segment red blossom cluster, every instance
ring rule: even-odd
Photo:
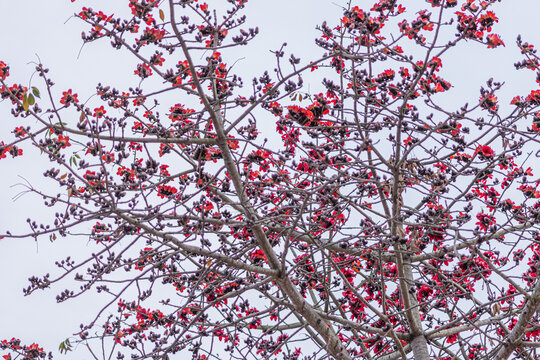
[[[56,263],[63,275],[31,277],[25,294],[44,289],[72,274],[78,288],[63,290],[56,298],[61,302],[93,290],[120,298],[117,312],[104,320],[102,331],[92,324],[82,326],[77,342],[111,341],[119,351],[118,358],[218,357],[299,359],[303,356],[347,360],[355,358],[476,359],[537,358],[540,335],[532,309],[540,307],[539,181],[534,179],[540,123],[540,90],[527,90],[508,101],[500,91],[504,83],[488,79],[473,104],[448,105],[445,96],[460,97],[457,83],[447,82],[445,70],[456,44],[478,42],[491,49],[505,44],[495,32],[499,19],[490,0],[428,0],[425,8],[412,12],[404,1],[386,0],[347,4],[341,17],[319,25],[321,55],[302,60],[283,47],[272,52],[276,59],[275,71],[261,69],[247,87],[238,72],[233,51],[258,36],[258,28],[249,28],[243,14],[246,1],[227,1],[225,13],[213,3],[194,0],[165,3],[155,0],[129,0],[127,16],[114,16],[85,7],[76,15],[88,27],[82,38],[86,44],[107,38],[113,48],[136,56],[137,65],[125,74],[138,77],[138,87],[120,88],[98,83],[97,95],[83,101],[72,88],[50,97],[51,105],[39,97],[38,86],[7,83],[10,67],[0,60],[0,96],[12,101],[12,112],[22,122],[8,132],[12,140],[0,143],[0,159],[22,155],[24,146],[35,146],[45,158],[45,176],[59,191],[29,187],[55,215],[49,225],[28,219],[29,238],[87,235],[88,259],[77,262],[69,258]],[[26,347],[14,339],[0,342],[0,348],[28,360],[47,356],[37,344]],[[540,70],[534,46],[518,39],[519,69]],[[40,64],[35,69],[47,94],[57,94],[48,70]],[[23,236],[0,230],[0,237]]]

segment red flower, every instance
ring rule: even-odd
[[[0,79],[5,80],[9,74],[9,66],[8,66],[2,61],[0,61]]]
[[[164,164],[159,166],[160,171],[160,175],[166,176],[170,176],[170,174],[167,169],[169,166]]]
[[[104,106],[100,106],[102,107],[96,108],[95,107],[94,112],[93,116],[100,118],[106,113],[106,109],[105,111]]]
[[[163,54],[159,53],[155,53],[150,59],[150,63],[153,63],[151,64],[159,66],[163,65],[163,64],[165,60],[161,55]]]
[[[479,154],[481,158],[485,158],[489,159],[494,157],[495,155],[494,151],[488,146],[486,145],[481,145],[477,147],[476,152],[477,153]]]
[[[495,223],[495,219],[491,216],[487,214],[483,213],[479,213],[476,217],[479,221],[475,224],[477,225],[484,231],[486,231],[489,226],[494,224]]]
[[[395,76],[395,72],[393,70],[389,69],[388,69],[383,72],[384,73],[379,74],[377,78],[377,82],[380,82],[389,81],[393,80]]]
[[[420,289],[418,290],[417,297],[418,301],[421,302],[426,299],[433,294],[434,290],[430,287],[426,285],[422,285]]]
[[[256,251],[251,252],[249,256],[252,262],[255,263],[259,263],[265,261],[266,261],[266,256],[265,256],[263,251],[259,249],[255,250]]]
[[[163,143],[161,144],[160,145],[159,153],[160,157],[168,153],[172,150],[172,145],[170,144],[165,144]]]
[[[137,66],[137,70],[134,71],[135,74],[144,79],[152,75],[152,72],[150,67],[148,64],[142,63],[144,64],[138,64]]]
[[[158,196],[160,196],[162,198],[169,197],[173,195],[178,191],[175,187],[164,185],[159,185],[158,188]]]
[[[289,112],[288,117],[301,125],[305,126],[309,126],[314,118],[313,113],[310,111],[298,106],[294,105],[288,107]]]
[[[540,192],[536,190],[536,188],[532,186],[528,185],[522,185],[517,189],[521,191],[522,191],[525,196],[529,198],[540,198]]]
[[[455,334],[448,336],[446,340],[447,342],[451,344],[457,341],[458,335],[459,334]]]
[[[268,83],[270,84],[266,84],[262,90],[263,90],[263,94],[265,94],[270,90],[271,90],[274,85],[274,83]]]
[[[536,132],[540,132],[540,112],[539,112],[537,113],[536,113],[533,119],[532,130]]]
[[[14,131],[16,137],[23,137],[27,134],[27,130],[23,127],[22,126],[20,127],[16,127]]]
[[[195,113],[195,110],[186,108],[184,108],[184,105],[180,104],[175,104],[174,106],[170,108],[170,112],[169,119],[170,119],[174,122],[175,121],[180,121],[186,125],[192,123],[188,120],[189,114]]]
[[[227,143],[229,147],[230,148],[234,150],[235,150],[239,148],[239,142],[238,140],[230,139],[232,140],[227,140]],[[231,137],[230,134],[229,137]]]
[[[77,94],[72,94],[72,90],[71,89],[67,90],[69,91],[63,92],[63,96],[60,101],[60,103],[66,105],[66,107],[70,107],[69,106],[73,101],[73,103],[77,103],[79,102]]]
[[[130,150],[137,151],[142,151],[142,145],[134,142],[130,142],[129,147]]]
[[[451,87],[451,84],[439,78],[435,88],[436,92],[443,92],[447,90]]]
[[[141,96],[139,96],[134,99],[133,100],[133,105],[135,106],[139,106],[143,104],[145,102],[146,98]]]
[[[152,25],[154,22],[155,21],[152,15],[150,14],[149,14],[145,16],[144,20],[147,25]]]
[[[494,12],[488,10],[485,14],[481,15],[478,21],[485,30],[486,28],[487,32],[491,32],[491,26],[496,22],[498,22],[498,19]]]
[[[527,96],[526,101],[531,105],[540,105],[540,90],[534,90]]]
[[[96,175],[97,174],[93,171],[87,170],[85,174],[83,176],[84,179],[86,179],[89,185],[94,186],[98,185],[100,178],[100,174]]]
[[[103,162],[104,160],[107,164],[113,162],[114,160],[114,154],[109,152],[105,152],[102,156]]]
[[[27,91],[28,90],[26,87],[17,85],[18,84],[14,84],[14,85],[10,87],[6,90],[5,86],[0,87],[1,98],[8,98],[12,101],[12,105],[17,103],[17,99],[21,101],[23,100],[24,95]]]
[[[146,41],[152,42],[156,42],[163,39],[164,35],[165,35],[165,31],[160,29],[152,28],[147,27],[145,30],[141,40]]]
[[[504,42],[501,39],[499,35],[495,34],[488,34],[487,37],[488,48],[494,48],[500,46],[500,45],[505,46]]]
[[[510,104],[518,106],[522,106],[523,105],[523,101],[521,97],[520,96],[516,96],[511,100]]]
[[[0,159],[6,158],[6,157],[8,153],[12,155],[12,157],[14,157],[22,155],[23,153],[22,149],[19,149],[17,146],[13,145],[9,146],[5,146],[4,142],[0,142]]]
[[[436,57],[433,57],[428,64],[428,66],[432,68],[435,71],[439,71],[442,66],[442,62],[440,58]]]
[[[497,105],[497,97],[492,94],[490,94],[486,96],[480,98],[480,106],[485,109],[496,110],[497,110],[498,106]]]
[[[61,148],[65,148],[70,146],[71,144],[69,142],[69,137],[67,136],[63,136],[61,133],[58,137],[57,142],[60,144]]]
[[[261,324],[261,320],[259,319],[255,319],[249,323],[249,328],[252,329],[257,329]]]
[[[276,116],[280,116],[282,114],[283,110],[282,106],[277,102],[272,102],[270,105],[270,109],[272,113]]]
[[[404,140],[403,141],[404,145],[407,146],[408,146],[413,143],[413,138],[412,140],[411,136],[409,136]]]
[[[124,181],[130,180],[134,180],[135,178],[135,171],[127,168],[123,166],[117,169],[117,175],[124,177]]]

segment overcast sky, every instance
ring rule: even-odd
[[[128,1],[82,1],[57,0],[51,1],[35,0],[13,1],[1,0],[0,21],[0,59],[10,65],[12,75],[8,80],[28,85],[38,58],[50,69],[50,74],[56,83],[57,94],[75,87],[83,100],[95,92],[95,86],[99,81],[133,85],[134,78],[118,78],[118,74],[126,73],[126,65],[133,61],[123,53],[111,50],[106,41],[86,45],[83,49],[80,33],[87,28],[82,22],[70,16],[84,5],[109,13],[126,14]],[[59,343],[77,330],[80,323],[90,320],[94,311],[104,300],[86,297],[56,305],[55,296],[61,287],[24,298],[21,289],[27,286],[27,277],[48,272],[54,273],[54,260],[76,253],[87,244],[75,238],[59,239],[52,245],[46,238],[37,243],[32,239],[0,240],[0,278],[2,282],[0,339],[17,337],[26,343],[37,342],[55,352]],[[502,35],[507,47],[487,52],[478,46],[463,47],[453,50],[452,58],[444,63],[445,78],[455,86],[456,95],[471,94],[477,99],[479,87],[490,77],[508,82],[504,92],[508,102],[513,95],[527,92],[537,86],[530,72],[515,72],[512,64],[517,61],[519,53],[514,44],[517,33],[522,33],[525,40],[539,45],[537,17],[540,12],[540,2],[536,0],[508,0],[494,8],[501,21],[493,30]],[[261,34],[249,48],[239,48],[238,63],[244,73],[260,74],[265,68],[273,69],[272,56],[268,51],[277,49],[285,40],[298,55],[321,54],[314,46],[315,26],[326,19],[330,24],[337,23],[341,13],[338,4],[345,1],[299,0],[251,0],[247,6],[249,22],[260,27]],[[40,200],[30,196],[23,196],[14,201],[24,188],[25,181],[37,186],[42,183],[42,173],[47,164],[39,164],[40,157],[34,156],[29,159],[0,159],[0,203],[2,207],[2,223],[0,230],[25,231],[26,217],[44,218],[48,215]],[[8,102],[1,102],[0,107],[0,139],[10,138],[8,134],[15,126],[26,125],[21,119],[13,119],[10,115]],[[250,84],[250,78],[244,78],[244,84]],[[356,1],[359,6],[368,1]],[[40,84],[35,76],[32,83]]]

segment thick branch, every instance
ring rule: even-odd
[[[540,307],[540,281],[537,281],[532,294],[523,307],[522,313],[519,317],[517,322],[512,330],[503,343],[502,347],[494,358],[494,360],[506,360],[520,344],[523,336],[531,319]]]

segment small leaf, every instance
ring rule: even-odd
[[[40,98],[40,94],[39,90],[35,87],[32,87],[32,93],[38,98]]]
[[[68,351],[72,351],[72,346],[70,343],[69,338],[59,344],[59,350],[61,354],[65,352],[66,354]]]
[[[28,104],[30,105],[34,105],[35,101],[34,95],[33,94],[29,94],[28,97]]]
[[[165,18],[164,13],[162,9],[159,9],[159,16],[162,21],[164,21]]]
[[[67,177],[67,173],[66,173],[62,175],[61,174],[60,179],[65,179]]]
[[[28,111],[29,107],[28,98],[27,99],[27,94],[25,93],[23,97],[23,109],[26,111]]]
[[[299,102],[302,102],[303,99],[302,94],[300,94],[298,100],[299,98]]]

